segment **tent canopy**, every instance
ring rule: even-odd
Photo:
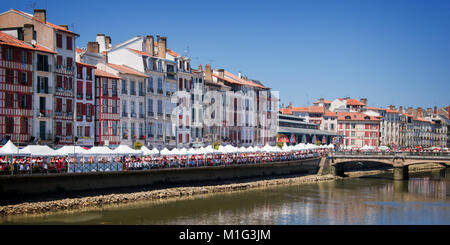
[[[115,153],[112,150],[105,146],[95,146],[91,148],[84,154],[89,155],[111,155]]]
[[[15,146],[11,140],[9,140],[0,150],[0,155],[18,155],[19,153],[19,148]]]
[[[60,155],[67,155],[82,154],[86,154],[87,152],[87,150],[82,147],[78,146],[64,146],[59,149],[55,151]]]
[[[113,150],[112,149],[113,154],[126,155],[138,155],[142,154],[142,150],[137,150],[133,149],[126,145],[119,145],[118,147]]]
[[[59,156],[60,154],[56,151],[45,145],[29,145],[24,148],[19,150],[19,153],[28,155],[33,156]]]

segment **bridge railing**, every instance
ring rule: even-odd
[[[340,152],[336,152],[332,155],[339,156],[378,156],[382,157],[387,156],[412,156],[431,157],[450,157],[450,152],[369,152],[359,151],[361,152],[355,151],[348,152],[342,151],[338,151]]]

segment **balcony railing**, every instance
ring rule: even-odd
[[[163,90],[159,90],[159,88],[157,92],[159,94],[163,94]]]
[[[50,118],[52,115],[51,110],[41,110],[37,112],[37,117],[40,118]]]
[[[122,117],[128,117],[129,116],[127,112],[122,112]]]
[[[144,118],[146,116],[143,114],[139,114],[139,118]]]
[[[86,99],[90,100],[91,98],[92,100],[92,94],[86,94]]]
[[[143,91],[139,91],[139,96],[144,96],[144,92]]]
[[[134,118],[136,117],[136,113],[131,113],[131,117],[135,117]]]
[[[36,92],[42,94],[52,94],[53,89],[52,87],[42,88],[38,88],[40,87],[36,88]]]
[[[148,112],[148,116],[154,117],[152,116],[154,116],[154,112]]]
[[[76,117],[77,121],[82,121],[83,119],[83,115],[77,115]]]
[[[153,88],[149,88],[148,87],[147,92],[153,93],[154,91],[154,89]]]

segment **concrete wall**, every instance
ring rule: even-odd
[[[284,175],[298,173],[311,173],[316,174],[319,168],[320,158],[301,161],[282,162],[266,164],[257,164],[226,166],[179,169],[162,169],[141,171],[137,171],[97,173],[84,173],[62,174],[10,176],[0,176],[0,197],[4,197],[25,194],[39,194],[56,193],[64,191],[83,191],[111,188],[144,186],[159,185],[166,186],[175,184],[198,183],[207,181],[228,180],[266,176]]]

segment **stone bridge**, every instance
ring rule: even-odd
[[[384,153],[360,152],[338,152],[336,153],[331,153],[326,157],[323,158],[321,162],[321,169],[318,173],[323,173],[324,169],[329,169],[335,176],[344,176],[344,168],[345,164],[356,163],[362,166],[372,163],[376,163],[392,167],[394,170],[394,180],[403,180],[408,179],[408,166],[427,163],[437,163],[447,167],[450,166],[450,153],[445,152],[435,153],[426,153],[422,152],[414,153],[402,153],[398,152]]]

